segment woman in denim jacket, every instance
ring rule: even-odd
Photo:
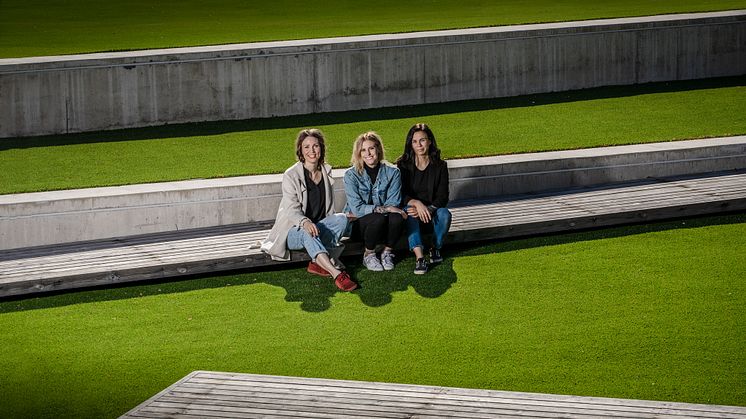
[[[380,136],[372,131],[359,135],[354,144],[351,162],[353,166],[345,172],[344,180],[347,203],[345,210],[355,221],[353,225],[353,235],[362,237],[365,248],[363,262],[367,269],[374,271],[392,270],[394,266],[394,258],[393,249],[402,234],[406,213],[398,207],[401,201],[401,179],[399,169],[387,163],[384,159],[384,150]],[[384,245],[380,260],[376,254],[376,247],[379,243]]]

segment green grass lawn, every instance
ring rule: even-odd
[[[221,0],[208,2],[192,0],[154,2],[142,0],[125,1],[115,0],[105,2],[92,0],[50,1],[3,0],[0,4],[0,57],[15,57],[218,44],[270,40],[297,39],[353,35],[558,21],[746,8],[745,0],[663,0],[653,1],[605,0],[589,3],[581,0],[563,1],[540,0],[518,1],[465,0],[461,1],[395,1],[357,2],[341,0],[314,2],[291,0],[257,1]]]
[[[451,158],[591,147],[746,134],[746,77],[605,88],[511,98],[256,120],[192,124],[57,136],[0,140],[0,194],[49,190],[255,174],[280,173],[294,161],[294,138],[301,127],[316,126],[325,131],[328,141],[328,161],[336,167],[348,167],[353,139],[360,133],[373,129],[382,135],[389,159],[393,160],[402,152],[406,131],[415,122],[427,122],[433,128],[445,158]]]
[[[347,263],[363,288],[352,293],[337,292],[330,280],[311,276],[298,265],[265,272],[250,272],[0,302],[0,385],[4,417],[107,417],[118,416],[195,369],[392,382],[746,406],[746,257],[746,213],[734,215],[515,240],[465,248],[447,248],[446,261],[424,276],[412,275],[413,258],[405,258],[392,273],[370,273],[353,260]]]

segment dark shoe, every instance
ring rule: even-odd
[[[349,274],[343,271],[335,278],[335,284],[340,290],[345,291],[351,291],[357,288],[358,284],[353,281],[350,277]]]
[[[311,261],[308,265],[307,270],[309,273],[325,277],[331,277],[331,274],[315,262]]]
[[[419,274],[417,275],[425,274],[428,270],[428,265],[427,261],[423,258],[419,258],[421,259],[417,259],[416,264],[414,271],[414,274]]]
[[[430,263],[432,264],[439,263],[443,261],[443,258],[440,253],[439,249],[432,248],[430,251]]]

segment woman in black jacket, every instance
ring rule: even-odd
[[[416,256],[415,274],[425,274],[428,269],[421,233],[422,226],[433,230],[432,245],[429,250],[430,263],[438,263],[443,260],[440,251],[451,224],[451,213],[446,207],[449,200],[449,180],[447,164],[440,157],[440,152],[433,132],[426,124],[420,123],[411,127],[407,135],[404,152],[396,162],[401,172],[403,205],[409,216],[406,221],[409,247]]]

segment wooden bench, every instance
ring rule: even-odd
[[[266,223],[251,223],[95,241],[0,251],[0,296],[12,296],[42,292],[237,269],[254,268],[277,264],[259,250],[258,244],[267,234],[270,225]],[[453,202],[453,221],[448,240],[452,242],[467,242],[498,239],[693,216],[746,210],[746,171],[736,171],[707,176],[667,178],[589,188],[572,189],[548,193],[515,195],[491,200]],[[346,250],[346,255],[360,254],[360,244],[351,243]],[[308,260],[305,252],[293,252],[293,261]]]
[[[403,384],[247,374],[195,371],[125,414],[121,418],[206,417],[218,418],[239,417],[287,417],[366,418],[377,417],[400,418],[423,417],[460,417],[479,418],[500,417],[583,418],[598,417],[651,418],[746,418],[745,407],[559,395]]]

